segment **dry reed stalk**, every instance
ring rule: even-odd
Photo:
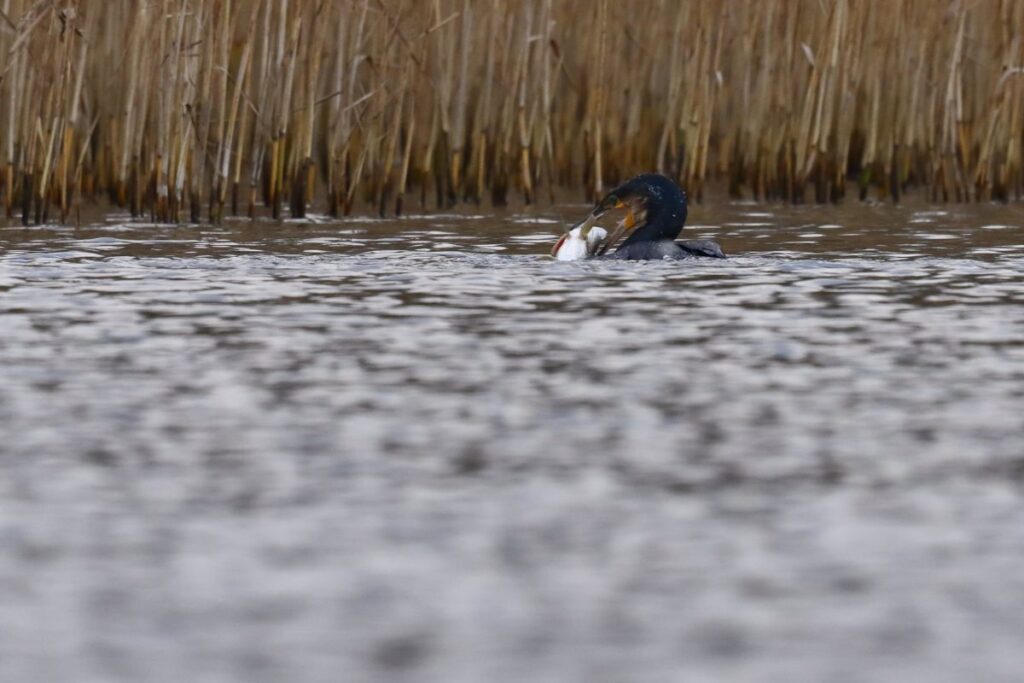
[[[533,0],[524,0],[522,27],[523,34],[520,46],[520,56],[517,65],[516,89],[517,93],[515,106],[516,116],[516,129],[518,141],[520,181],[525,204],[531,204],[534,199],[534,192],[530,158],[530,129],[527,116],[530,70],[530,62],[533,22]]]
[[[597,7],[596,33],[594,59],[594,78],[592,86],[593,94],[590,101],[589,120],[593,153],[593,178],[591,188],[591,199],[597,199],[603,192],[603,157],[605,106],[607,95],[606,73],[607,69],[607,47],[609,26],[607,0],[598,0]]]
[[[249,27],[243,38],[243,45],[230,100],[230,110],[224,135],[219,149],[217,171],[218,176],[215,185],[217,192],[217,203],[216,216],[218,220],[222,217],[228,189],[228,178],[231,171],[231,158],[236,132],[236,124],[239,114],[243,92],[250,75],[250,58],[253,44],[252,36],[262,0],[256,0],[255,6],[251,8]],[[237,213],[237,192],[238,178],[240,174],[242,151],[241,147],[244,133],[244,114],[243,121],[237,133],[240,148],[235,155],[237,162],[234,167],[233,213]],[[227,68],[227,60],[225,59],[225,71]]]
[[[0,0],[0,193],[7,216],[19,210],[25,223],[76,214],[78,203],[101,196],[162,221],[222,219],[230,193],[231,212],[239,211],[239,185],[248,178],[248,214],[301,215],[324,201],[331,214],[348,214],[363,200],[379,211],[402,211],[409,193],[435,196],[438,207],[462,201],[506,203],[512,190],[528,202],[555,198],[558,187],[582,189],[590,199],[631,172],[656,169],[677,177],[698,200],[709,183],[724,179],[731,194],[768,199],[840,201],[854,177],[864,198],[873,193],[896,200],[917,186],[938,200],[1007,200],[1024,194],[1024,0],[895,0],[885,3],[815,0],[721,3],[716,0],[575,3],[570,0],[171,0]]]
[[[6,152],[4,161],[2,190],[6,217],[11,217],[13,212],[15,179],[15,161],[16,126],[17,118],[16,113],[21,69],[18,68],[22,56],[13,50],[12,45],[18,34],[17,26],[10,18],[12,11],[12,0],[5,0],[2,7],[3,15],[0,26],[0,54],[6,55],[7,65],[4,70],[5,83],[6,131]]]
[[[454,110],[451,132],[451,148],[450,181],[452,194],[457,197],[462,195],[462,174],[464,149],[466,138],[466,127],[469,83],[468,74],[469,60],[472,49],[472,12],[470,0],[463,0],[459,19],[461,26],[459,37],[459,46],[457,88],[452,103]]]

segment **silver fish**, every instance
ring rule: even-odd
[[[595,255],[602,246],[607,236],[607,231],[595,224],[600,215],[596,215],[592,213],[586,219],[567,230],[554,246],[551,252],[552,256],[561,261],[570,261],[583,259]]]

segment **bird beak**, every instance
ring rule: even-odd
[[[617,208],[622,206],[622,203],[616,195],[612,193],[609,193],[595,206],[592,212],[593,216],[599,217],[613,208]]]
[[[622,208],[626,209],[626,215],[615,227],[601,245],[598,254],[603,255],[624,236],[636,229],[643,222],[638,220],[634,210],[635,206],[634,202],[625,203],[616,197],[610,196],[603,201],[594,212],[599,210],[603,213],[608,210]]]
[[[627,228],[625,226],[625,220],[618,223],[601,246],[598,252],[598,255],[603,255],[628,232]]]

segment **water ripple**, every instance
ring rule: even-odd
[[[67,677],[32,654],[45,642],[76,662],[77,681],[139,677],[146,667],[164,667],[170,679],[195,679],[211,667],[237,678],[252,670],[330,680],[341,661],[356,681],[384,676],[400,650],[419,680],[525,679],[542,663],[560,679],[649,680],[685,664],[696,679],[835,678],[871,657],[908,680],[964,680],[982,667],[995,677],[1016,670],[1024,549],[1020,495],[1024,474],[1024,234],[1014,208],[987,206],[941,211],[869,206],[759,210],[740,204],[693,208],[697,231],[720,240],[733,259],[677,263],[555,262],[544,256],[558,231],[586,209],[492,216],[455,214],[287,223],[232,221],[219,228],[134,225],[119,215],[79,229],[49,227],[0,230],[0,496],[1,661],[14,679]],[[918,668],[901,669],[896,652],[917,652]]]

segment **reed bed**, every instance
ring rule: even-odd
[[[218,221],[228,214],[302,215],[312,207],[336,215],[362,209],[397,214],[410,204],[445,207],[460,202],[548,201],[564,189],[590,200],[635,171],[656,169],[675,177],[697,198],[716,180],[736,196],[789,201],[838,201],[849,195],[899,198],[907,189],[922,188],[933,201],[1018,200],[1024,192],[1024,0],[859,0],[680,1],[457,0],[0,0],[0,194],[5,211],[26,223],[72,219],[83,204],[101,197],[159,221]]]

